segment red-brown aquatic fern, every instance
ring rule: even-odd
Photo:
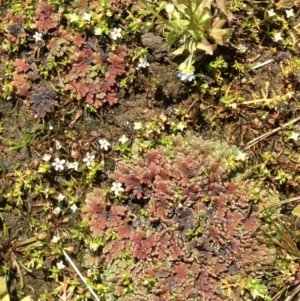
[[[26,73],[28,71],[29,67],[30,66],[26,63],[25,59],[16,59],[13,64],[15,69],[16,73],[20,73],[22,72]]]
[[[61,26],[57,31],[52,34],[52,38],[47,42],[47,47],[52,55],[59,57],[61,57],[69,51],[70,49],[71,42],[73,41],[73,34],[71,30],[69,29],[63,29]],[[71,63],[73,62],[72,60]]]
[[[56,11],[53,6],[48,2],[44,1],[39,3],[35,12],[36,25],[39,32],[44,32],[44,33],[48,32],[49,29],[56,28],[58,19],[58,15]]]
[[[65,78],[65,88],[75,92],[76,98],[78,100],[85,99],[86,102],[93,105],[97,108],[101,107],[106,101],[110,105],[116,104],[118,101],[115,91],[117,84],[117,78],[125,73],[125,61],[124,63],[125,52],[123,47],[118,46],[114,53],[110,53],[106,64],[103,63],[101,56],[90,49],[86,49],[80,50],[78,55],[72,60],[72,66]],[[91,68],[107,69],[103,77],[95,79],[91,74]],[[81,36],[81,41],[85,40]]]
[[[25,36],[25,29],[24,31],[23,25],[25,21],[25,16],[21,13],[14,13],[10,11],[8,11],[8,12],[4,18],[3,17],[2,24],[5,26],[6,30],[5,37],[12,42],[17,45],[20,44],[22,35],[23,36]]]
[[[92,232],[93,237],[103,237],[113,232],[117,233],[117,239],[109,239],[105,241],[107,243],[103,249],[103,254],[106,254],[106,260],[110,263],[117,258],[121,257],[122,252],[131,237],[132,234],[129,227],[130,218],[125,207],[121,206],[113,206],[106,208],[105,200],[101,189],[96,189],[87,195],[86,200],[86,207],[83,212],[84,220],[88,221],[89,226]]]
[[[30,85],[26,80],[24,75],[14,72],[13,74],[13,78],[12,83],[14,85],[16,89],[16,94],[19,96],[25,96],[27,95],[30,88]]]
[[[260,185],[249,180],[239,180],[230,167],[238,153],[237,149],[219,141],[207,141],[189,134],[184,137],[180,136],[169,137],[173,145],[172,151],[160,147],[148,151],[142,155],[118,162],[117,169],[109,176],[112,180],[123,185],[128,196],[128,202],[124,202],[125,207],[115,204],[105,209],[105,199],[100,190],[96,189],[99,199],[95,198],[95,204],[102,202],[99,228],[95,228],[99,218],[92,218],[90,200],[93,192],[87,196],[87,204],[82,216],[88,221],[93,236],[108,239],[104,244],[101,268],[108,276],[103,283],[110,282],[110,277],[117,277],[117,283],[111,286],[107,283],[108,291],[107,298],[118,296],[118,300],[129,298],[136,300],[170,300],[176,296],[176,300],[242,300],[238,287],[233,287],[230,297],[220,287],[220,280],[227,277],[255,275],[254,265],[272,260],[271,254],[259,229],[259,218],[248,213],[249,203],[253,195],[253,187]],[[122,281],[122,272],[130,274],[132,283],[130,293]],[[116,235],[110,239],[112,230]],[[135,212],[130,214],[129,208]],[[129,258],[123,256],[124,251]]]
[[[146,235],[144,231],[140,231],[132,235],[133,247],[133,254],[134,258],[141,259],[147,259],[149,255],[155,246],[156,244],[156,237],[155,235],[151,235],[147,238]]]
[[[12,84],[15,88],[12,93],[21,97],[29,97],[32,103],[38,103],[37,99],[30,97],[29,92],[34,93],[35,87],[44,86],[43,80],[50,82],[55,91],[59,91],[61,95],[68,97],[68,103],[75,101],[80,105],[87,103],[99,108],[106,103],[112,106],[118,102],[118,94],[120,77],[125,74],[126,64],[126,54],[124,46],[118,45],[106,55],[108,46],[85,30],[77,30],[69,27],[64,18],[60,19],[59,15],[51,1],[39,1],[34,7],[35,34],[42,33],[42,41],[31,42],[35,40],[26,31],[26,15],[8,10],[4,12],[3,20],[5,39],[17,49],[18,45],[28,40],[27,46],[31,48],[29,52],[34,54],[38,59],[36,63],[32,62],[28,63],[23,57],[16,57],[14,64],[15,69],[12,78]],[[103,13],[103,7],[96,1],[86,1],[82,0],[73,2],[74,11],[80,15],[90,9],[97,13]],[[44,116],[48,110],[39,110],[38,116]]]
[[[105,227],[106,229],[107,223],[107,217],[105,209],[105,201],[102,190],[99,189],[95,189],[92,193],[88,194],[86,198],[86,207],[84,213],[84,215],[85,219],[89,221],[89,225],[91,229],[93,236],[101,236],[104,232]]]
[[[53,107],[58,105],[57,101],[56,100],[56,93],[50,85],[45,85],[47,86],[41,87],[33,92],[31,94],[30,98],[32,103],[32,107],[36,112],[37,116],[41,117],[45,117],[46,113],[52,111]]]

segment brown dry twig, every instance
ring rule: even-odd
[[[281,126],[274,129],[266,133],[265,133],[258,137],[248,142],[245,148],[243,149],[244,151],[250,148],[255,145],[259,142],[266,138],[283,129],[299,121],[300,120],[300,116],[298,116],[298,117]]]

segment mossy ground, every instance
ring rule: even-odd
[[[90,28],[67,27],[66,19],[51,29],[47,37],[47,41],[59,36],[58,28],[62,25],[69,30],[64,35],[79,34],[86,44],[80,50],[81,55],[88,48],[101,55],[102,62],[108,70],[114,64],[106,59],[122,52],[117,46],[124,46],[126,56],[116,83],[109,85],[118,101],[111,107],[101,94],[89,102],[99,108],[93,110],[78,93],[64,89],[77,75],[79,63],[76,56],[59,56],[57,52],[66,50],[52,50],[59,64],[54,69],[41,67],[49,65],[47,48],[37,47],[32,36],[37,29],[24,26],[28,41],[22,45],[8,36],[7,17],[10,8],[17,4],[38,6],[36,1],[0,2],[2,6],[1,19],[5,25],[1,25],[0,70],[0,83],[2,94],[0,101],[1,134],[0,147],[1,188],[0,275],[7,275],[12,300],[17,300],[26,295],[33,295],[35,300],[58,300],[58,295],[67,300],[90,300],[90,295],[71,267],[59,270],[56,264],[62,261],[67,265],[61,249],[68,250],[80,270],[90,281],[95,290],[105,296],[105,277],[89,270],[91,266],[85,262],[87,252],[94,261],[100,260],[92,253],[96,243],[92,238],[87,226],[82,220],[81,211],[85,205],[85,196],[97,187],[109,190],[111,184],[110,175],[121,158],[130,157],[130,147],[136,137],[141,135],[134,127],[134,123],[148,124],[152,134],[142,136],[144,140],[156,141],[168,133],[182,133],[178,124],[183,124],[182,134],[188,130],[209,140],[223,140],[247,154],[245,164],[248,176],[259,183],[270,194],[281,200],[273,209],[261,214],[266,235],[264,243],[275,243],[278,252],[277,260],[267,266],[260,266],[246,279],[223,283],[224,293],[230,294],[230,289],[239,285],[246,291],[244,300],[267,300],[267,295],[282,301],[298,289],[299,281],[298,220],[290,213],[298,202],[300,176],[299,138],[300,128],[297,119],[299,115],[299,12],[296,1],[292,3],[246,3],[245,8],[237,1],[228,1],[228,7],[235,17],[229,25],[236,29],[230,44],[218,48],[213,56],[208,56],[198,64],[196,81],[192,83],[181,83],[176,76],[178,61],[174,61],[163,39],[156,40],[164,34],[161,28],[151,30],[154,35],[143,39],[146,31],[134,28],[134,23],[120,21],[121,5],[118,1],[111,1],[115,19],[109,19],[109,25],[113,27],[119,24],[130,27],[125,38],[115,44],[105,36],[100,38],[92,34]],[[285,11],[293,8],[295,16],[285,31],[285,40],[275,44],[267,30],[277,30],[280,24],[268,19],[269,28],[262,16],[271,8],[275,8],[279,17],[285,18]],[[31,95],[49,83],[57,95],[55,106],[46,109],[45,116],[39,116],[45,111],[33,110],[32,103],[37,100]],[[32,71],[38,70],[41,79],[24,81],[29,71],[20,71],[15,74],[23,76],[23,82],[15,80],[13,63],[24,59]],[[147,57],[150,65],[147,69],[136,70],[136,61],[132,60],[137,46],[149,48]],[[79,170],[65,169],[57,172],[51,164],[56,157],[71,162],[79,162]],[[81,75],[80,79],[89,80],[104,76],[95,61],[87,63],[98,76]],[[282,58],[252,71],[252,66],[277,56],[282,52]],[[88,152],[95,155],[95,163],[88,167],[82,162]],[[98,139],[106,139],[112,146],[106,151],[99,147]],[[135,16],[139,5],[126,0],[126,10],[133,4]],[[118,141],[123,134],[128,138],[127,147]],[[123,283],[130,290],[131,280],[124,275]],[[72,39],[67,37],[62,47],[71,47]],[[259,199],[249,210],[258,211]],[[138,213],[134,202],[127,210]],[[28,82],[32,85],[28,91],[20,90]],[[62,211],[57,215],[52,211],[59,206]],[[75,12],[82,13],[78,0]],[[74,3],[63,1],[66,8]],[[80,48],[80,39],[78,35],[76,47]],[[44,158],[45,154],[52,157],[49,162]],[[71,208],[74,204],[79,208],[73,212]],[[23,275],[23,286],[20,280],[20,270]],[[242,51],[237,47],[242,45],[246,51]],[[256,288],[261,295],[254,296]],[[52,1],[54,7],[58,6],[57,1]],[[27,9],[27,19],[32,18]],[[7,90],[12,82],[12,92]],[[95,99],[103,101],[100,106]],[[7,49],[7,40],[11,43]],[[56,243],[54,237],[60,237]]]

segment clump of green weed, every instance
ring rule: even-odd
[[[200,60],[206,54],[212,55],[218,45],[224,45],[229,39],[233,29],[222,29],[227,21],[227,11],[225,1],[218,1],[217,5],[220,12],[213,15],[212,3],[207,1],[199,0],[194,1],[190,0],[185,1],[179,0],[174,0],[171,2],[161,2],[157,10],[151,6],[145,1],[143,1],[147,8],[158,20],[159,24],[164,26],[166,30],[166,36],[167,42],[171,47],[174,43],[177,49],[171,53],[175,56],[183,55],[188,57],[179,66],[179,71],[186,75],[194,73],[194,63]],[[164,18],[161,14],[163,10],[166,14],[168,18]]]

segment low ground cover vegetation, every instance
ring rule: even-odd
[[[299,192],[299,55],[299,1],[177,0],[160,1],[78,0],[2,0],[0,4],[1,9],[0,42],[0,170],[1,174],[0,219],[0,300],[7,300],[201,300],[297,300],[299,296]]]

